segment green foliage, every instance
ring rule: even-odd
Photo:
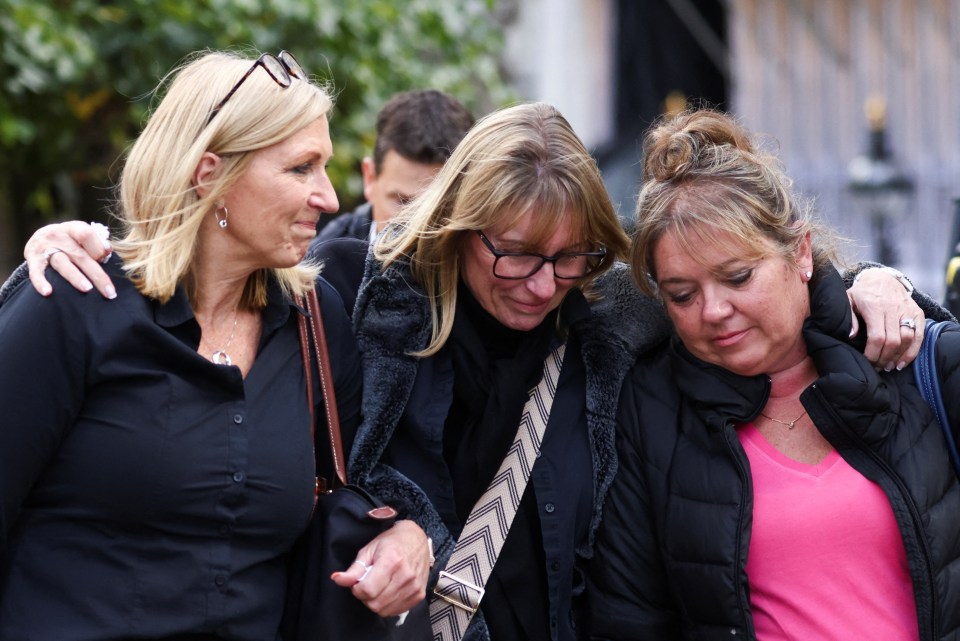
[[[313,75],[332,81],[337,93],[337,106],[331,122],[336,152],[330,173],[345,208],[362,196],[357,162],[371,150],[376,112],[393,92],[430,86],[453,93],[479,115],[514,98],[501,80],[498,60],[502,37],[492,16],[495,0],[127,0],[112,3],[99,0],[0,0],[0,221],[13,220],[0,233],[21,243],[38,225],[60,218],[104,219],[100,209],[110,197],[111,180],[116,178],[119,156],[137,134],[158,80],[187,54],[198,49],[252,48],[263,51],[291,50]],[[0,255],[0,268],[11,259]]]

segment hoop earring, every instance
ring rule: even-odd
[[[225,205],[220,204],[215,210],[214,215],[218,225],[222,229],[226,229],[228,225],[228,210]],[[222,219],[218,216],[218,212],[222,209],[223,211],[223,217]]]

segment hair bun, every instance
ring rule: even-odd
[[[753,153],[754,146],[747,132],[731,118],[718,112],[701,110],[684,113],[677,116],[665,116],[647,135],[644,146],[644,175],[658,181],[667,181],[681,178],[688,172],[710,166],[714,163],[718,153],[722,153],[721,147],[733,148],[746,153]]]

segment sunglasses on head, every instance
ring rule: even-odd
[[[289,51],[281,50],[277,56],[267,53],[262,54],[245,73],[220,102],[214,107],[209,116],[206,124],[208,125],[249,76],[259,67],[263,68],[277,84],[284,88],[290,87],[294,78],[305,81],[307,75],[303,68]]]

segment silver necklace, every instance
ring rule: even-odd
[[[234,337],[238,322],[238,310],[235,310],[235,314],[234,321],[229,338],[223,348],[213,351],[211,358],[213,363],[220,365],[231,366],[232,364],[232,360],[226,351],[229,347]]]
[[[761,412],[759,415],[765,418],[776,423],[786,426],[789,430],[793,430],[795,427],[797,422],[807,414],[807,412],[805,409],[804,412],[792,421],[784,421],[777,419],[771,417]]]

